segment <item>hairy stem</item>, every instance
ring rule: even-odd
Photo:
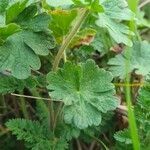
[[[81,9],[80,9],[79,13],[78,18],[77,18],[75,23],[68,35],[67,34],[66,38],[64,38],[63,42],[55,58],[53,65],[53,71],[57,71],[60,61],[64,55],[64,61],[66,61],[66,51],[68,47],[72,40],[79,30],[81,26],[84,22],[89,13],[89,11],[87,9],[83,8]],[[50,104],[50,105],[53,122],[53,130],[55,129],[57,121],[57,119],[61,111],[62,107],[62,103],[60,103],[59,107],[58,105],[58,109],[55,117],[54,114],[54,110],[53,105],[54,105],[52,101]]]
[[[146,5],[150,3],[150,0],[146,0],[144,1],[140,4],[138,8],[140,9]]]
[[[53,66],[53,71],[56,71],[58,68],[58,66],[62,57],[63,57],[63,55],[66,50],[74,37],[80,28],[82,24],[88,15],[88,10],[84,8],[84,9],[82,8],[79,13],[81,13],[78,15],[81,15],[77,18],[77,22],[76,20],[75,24],[68,35],[66,37],[57,54],[54,61]]]

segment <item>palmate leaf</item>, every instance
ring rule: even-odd
[[[0,71],[4,71],[7,70],[11,71],[12,75],[17,78],[20,79],[24,79],[29,77],[31,73],[31,69],[36,70],[38,70],[39,69],[41,65],[40,60],[37,54],[46,56],[49,52],[49,48],[50,49],[54,47],[54,41],[52,37],[47,35],[47,36],[43,33],[35,33],[28,31],[22,31],[17,33],[16,33],[9,37],[8,38],[4,45],[0,47]]]
[[[104,13],[99,13],[98,17],[98,21],[97,19],[96,24],[100,27],[106,28],[108,31],[111,37],[118,43],[124,43],[125,45],[132,46],[132,41],[129,39],[130,35],[133,35],[132,31],[130,31],[128,27],[120,22],[120,21],[125,20],[130,20],[134,18],[134,14],[126,7],[128,6],[126,1],[124,0],[104,0],[102,1],[102,5],[104,8]]]
[[[117,55],[116,57],[109,60],[108,65],[110,65],[109,69],[115,77],[119,77],[124,80],[126,72],[126,67],[128,67],[129,72],[127,73],[130,73],[135,70],[135,72],[136,74],[145,76],[149,74],[150,70],[149,63],[150,65],[150,44],[149,44],[145,42],[135,42],[132,48],[128,48],[122,53]],[[126,54],[129,50],[131,52],[130,57],[130,59],[127,58]],[[130,66],[126,66],[126,63],[127,59],[130,63]]]
[[[38,15],[37,15],[29,19],[25,20],[21,20],[18,22],[21,26],[23,29],[29,29],[35,31],[33,32],[48,31],[48,28],[50,20],[50,16],[45,13],[43,13]],[[24,16],[23,13],[22,16]],[[28,12],[29,14],[29,11]]]
[[[36,32],[42,31],[46,31],[48,28],[48,27],[50,20],[50,16],[45,14],[45,13],[41,14],[40,14],[36,16],[31,19],[30,19],[27,21],[21,24],[26,28],[29,29],[31,29]]]
[[[90,60],[85,63],[81,64],[77,66],[70,63],[66,63],[63,68],[63,69],[58,70],[56,73],[52,72],[49,73],[47,79],[49,83],[48,89],[51,90],[50,95],[53,99],[59,100],[63,100],[64,104],[65,104],[64,113],[64,118],[65,122],[70,124],[72,123],[79,128],[82,129],[92,125],[99,125],[101,122],[101,116],[102,112],[105,113],[110,110],[114,110],[117,106],[118,102],[114,95],[114,87],[112,83],[111,84],[112,77],[110,73],[102,69],[99,69],[92,60]]]

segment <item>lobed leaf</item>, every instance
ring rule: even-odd
[[[63,69],[58,70],[58,72],[50,72],[48,75],[47,79],[49,83],[48,89],[51,90],[50,95],[53,99],[59,100],[63,100],[64,104],[65,104],[64,113],[64,118],[65,122],[71,124],[72,122],[76,126],[81,129],[94,125],[98,126],[101,122],[101,117],[102,113],[105,113],[110,110],[114,110],[117,107],[118,103],[117,99],[114,95],[114,87],[112,83],[111,84],[112,78],[112,77],[110,73],[102,69],[98,68],[93,61],[89,60],[87,62],[77,66],[70,63],[66,63],[63,68]]]
[[[102,1],[102,5],[104,8],[104,12],[98,14],[98,21],[97,19],[96,24],[100,27],[106,28],[108,31],[111,37],[118,43],[124,43],[125,45],[132,46],[132,42],[129,38],[132,34],[133,36],[133,32],[129,30],[129,27],[121,23],[120,21],[125,20],[129,21],[130,20],[134,18],[134,14],[129,10],[127,6],[128,6],[126,1],[124,0],[104,0]]]
[[[11,71],[12,75],[17,78],[20,79],[25,79],[29,77],[31,73],[31,69],[36,70],[38,70],[39,69],[41,65],[40,60],[38,56],[38,54],[41,55],[48,55],[49,51],[50,48],[54,47],[54,42],[52,37],[47,36],[43,33],[35,33],[28,31],[22,31],[15,34],[14,34],[8,38],[4,45],[0,47],[0,71],[4,71],[6,70]]]
[[[132,48],[128,48],[124,50],[121,54],[116,55],[116,57],[109,60],[108,65],[110,65],[109,70],[110,71],[111,71],[115,78],[116,77],[121,77],[119,78],[123,79],[125,78],[126,70],[126,65],[127,59],[130,63],[130,66],[128,66],[129,70],[128,68],[129,72],[128,73],[135,71],[136,74],[145,76],[149,74],[150,70],[149,66],[150,60],[150,44],[149,44],[145,42],[134,42],[134,44]],[[129,60],[126,55],[126,54],[129,50],[131,52],[130,56],[131,56]]]

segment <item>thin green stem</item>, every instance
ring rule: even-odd
[[[133,149],[136,150],[140,150],[140,143],[138,133],[136,122],[134,111],[132,107],[131,91],[131,87],[129,86],[125,86],[125,95],[127,103],[128,109],[128,113],[129,127],[132,140],[133,144]],[[127,59],[126,60],[125,64],[126,74],[126,85],[129,85],[130,83],[131,75],[129,74],[130,70],[130,63],[131,53],[131,49],[127,49],[125,54]],[[139,0],[128,0],[128,3],[131,10],[136,14],[137,12],[138,4]],[[136,24],[134,20],[134,17],[130,22],[129,27],[130,25],[130,30],[134,32],[137,32],[137,29]],[[132,38],[130,37],[129,37],[130,39]]]
[[[105,148],[105,150],[109,150],[109,148],[104,144],[105,143],[101,141],[101,140],[94,136],[87,133],[85,134],[87,134],[92,138],[95,140]]]
[[[133,146],[134,150],[140,150],[140,144],[138,134],[136,123],[135,118],[134,111],[132,107],[131,92],[131,87],[129,86],[125,86],[125,94],[128,108],[128,112],[129,126],[132,140],[133,144]],[[129,61],[131,56],[131,52],[132,51],[128,50],[126,52],[126,57],[128,58],[126,62],[126,85],[130,84],[130,81],[131,77],[129,73],[130,71],[129,72],[130,65],[130,61]]]
[[[27,110],[26,103],[24,97],[20,97],[20,105],[23,115],[25,118],[25,119],[29,119],[30,118]]]
[[[54,134],[54,105],[53,101],[48,101],[48,106],[50,114],[49,114],[51,119],[50,120],[51,128]]]
[[[55,129],[56,126],[58,117],[61,112],[63,104],[63,102],[60,102],[60,103],[57,110],[54,120],[54,124],[53,126]]]
[[[72,40],[80,28],[82,24],[88,15],[89,13],[87,9],[83,8],[82,8],[79,13],[80,13],[78,17],[76,22],[75,23],[75,24],[69,33],[66,37],[57,54],[54,61],[53,66],[53,71],[56,71],[58,68],[58,66],[62,57],[64,53],[67,49]]]
[[[38,93],[36,89],[32,89],[34,90],[31,90],[32,95],[35,95],[31,97],[34,98],[34,99],[42,101],[43,102],[39,102],[41,106],[44,110],[42,110],[48,112],[48,117],[47,115],[48,119],[47,124],[49,128],[49,132],[51,128],[51,118],[50,114],[49,107],[47,107],[43,101],[44,99],[45,101],[45,98],[41,98],[39,92]],[[51,100],[52,99],[48,99],[47,97],[46,101],[50,102]]]
[[[3,113],[5,113],[7,110],[7,108],[5,100],[4,95],[0,95],[0,105],[1,105],[3,109]]]
[[[128,108],[128,112],[129,126],[132,139],[133,143],[133,146],[134,150],[140,150],[140,144],[138,134],[136,123],[135,119],[134,110],[132,108],[131,92],[131,88],[130,86],[126,86],[125,89],[125,94]],[[130,65],[130,61],[129,61],[131,56],[131,52],[132,51],[128,50],[126,52],[126,57],[128,58],[126,62],[126,83],[127,85],[130,84],[130,77],[131,79],[129,72]]]

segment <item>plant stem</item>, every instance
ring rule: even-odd
[[[54,61],[53,66],[53,71],[56,71],[58,68],[58,66],[63,55],[66,50],[74,37],[80,28],[82,24],[88,15],[89,14],[87,9],[83,8],[80,10],[80,13],[78,17],[76,22],[75,23],[75,24],[68,35],[66,37],[57,54]]]
[[[133,149],[136,150],[140,150],[140,143],[139,139],[138,132],[136,124],[136,121],[133,108],[132,107],[131,91],[131,87],[130,86],[125,86],[125,95],[127,103],[128,108],[128,112],[129,126],[131,136],[133,145]],[[125,81],[127,85],[131,84],[130,83],[131,75],[129,74],[130,70],[130,65],[131,53],[131,49],[127,49],[125,54],[127,59],[126,60],[125,64],[126,74],[126,79]],[[128,3],[131,10],[132,10],[136,15],[137,11],[139,0],[128,0]],[[134,20],[134,18],[132,18],[132,20],[130,22],[130,30],[134,32],[137,32],[137,29],[136,24]],[[131,39],[131,37],[128,38]]]
[[[140,144],[138,134],[136,123],[134,112],[133,108],[132,107],[131,92],[131,88],[130,86],[126,86],[125,89],[125,95],[127,103],[128,108],[128,112],[129,126],[132,140],[133,144],[133,146],[134,150],[140,150]],[[130,84],[130,76],[129,72],[131,71],[129,71],[130,65],[130,61],[129,61],[131,56],[131,52],[132,51],[128,50],[126,52],[127,61],[126,62],[126,83],[127,85]]]
[[[87,133],[89,136],[95,140],[105,148],[105,150],[109,150],[109,149],[101,140],[94,136]]]
[[[37,96],[31,96],[20,94],[11,93],[12,96],[21,97],[28,98],[32,99],[39,100],[52,101],[56,101],[49,98],[44,98]]]
[[[79,14],[77,18],[76,19],[75,25],[74,25],[69,33],[63,41],[63,42],[55,58],[53,65],[53,71],[57,71],[61,58],[64,56],[64,62],[66,61],[65,54],[66,56],[66,51],[68,47],[72,40],[79,30],[81,26],[84,22],[89,13],[89,12],[86,8],[82,8],[79,12]],[[57,112],[55,116],[54,115],[53,101],[52,103],[51,101],[50,105],[53,122],[53,130],[55,129],[57,121],[57,119],[61,111],[62,105],[62,103],[59,104]]]
[[[25,118],[25,119],[29,119],[28,111],[27,110],[25,101],[24,97],[20,97],[20,106],[23,114]]]
[[[7,108],[5,100],[4,95],[0,95],[0,105],[2,105],[3,111],[3,113],[7,112]]]
[[[61,101],[60,103],[57,110],[54,120],[53,128],[54,127],[55,128],[57,123],[57,119],[59,115],[61,112],[61,111],[63,104]]]
[[[31,95],[37,96],[33,98],[38,98],[36,100],[41,100],[36,102],[38,103],[35,103],[39,106],[38,107],[40,106],[40,110],[42,107],[42,111],[47,112],[48,112],[48,113],[47,120],[48,118],[47,122],[47,126],[49,127],[49,132],[51,128],[51,120],[50,115],[49,111],[50,113],[49,109],[48,111],[49,107],[47,107],[45,101],[44,103],[43,98],[40,99],[40,95],[39,91],[38,93],[36,89],[33,89],[29,91],[33,94]],[[51,99],[48,99],[46,100],[51,101]]]
[[[146,5],[150,3],[150,0],[146,0],[144,1],[140,4],[138,8],[140,9]]]

